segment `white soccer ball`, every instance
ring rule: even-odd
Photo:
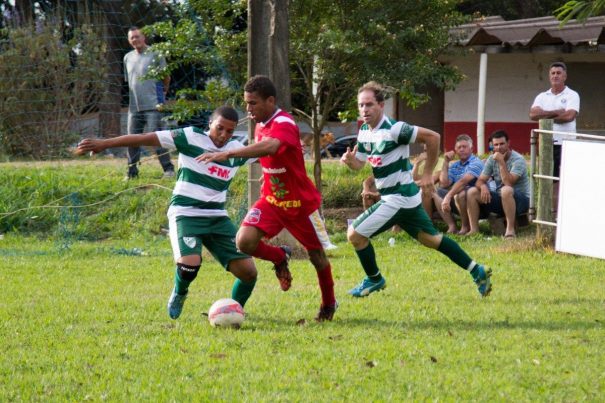
[[[222,298],[213,303],[208,313],[208,317],[210,324],[214,327],[226,327],[239,328],[244,320],[244,311],[241,305],[235,300],[228,298]]]

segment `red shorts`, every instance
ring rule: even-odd
[[[304,211],[296,215],[288,214],[284,214],[283,210],[270,204],[263,198],[255,202],[253,206],[248,212],[241,225],[244,226],[251,226],[259,229],[265,233],[266,238],[270,239],[277,235],[284,228],[288,230],[294,238],[298,240],[306,250],[317,250],[322,249],[319,232],[323,231],[325,234],[325,228],[321,220],[313,219],[317,214],[314,212],[312,217]]]

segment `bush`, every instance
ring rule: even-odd
[[[322,188],[323,206],[326,208],[342,208],[361,207],[361,200],[360,196],[363,180],[371,174],[369,166],[359,171],[353,171],[343,165],[338,161],[322,161]],[[312,178],[312,170],[308,169],[309,176]]]
[[[74,123],[82,114],[95,109],[104,85],[103,81],[106,71],[104,59],[105,45],[90,27],[85,26],[75,31],[71,39],[65,40],[51,20],[31,26],[4,30],[5,37],[0,43],[0,145],[2,153],[12,156],[41,158],[60,157],[66,155],[68,146],[78,140],[78,134],[73,129]]]
[[[142,165],[138,181],[122,182],[124,160],[91,160],[57,163],[10,163],[0,164],[0,175],[3,179],[0,183],[0,233],[11,231],[48,237],[55,236],[92,240],[109,238],[126,239],[143,234],[160,234],[167,225],[166,213],[170,198],[173,182],[157,179],[162,173],[152,157],[149,164]],[[323,164],[323,206],[325,210],[356,207],[361,207],[360,193],[362,181],[370,171],[353,172],[337,163],[331,162]],[[244,166],[236,176],[229,191],[227,209],[235,223],[239,224],[247,211],[247,170]],[[328,216],[328,230],[332,233],[342,230],[340,225],[332,224]],[[306,168],[312,169],[310,162]]]

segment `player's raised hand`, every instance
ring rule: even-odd
[[[98,153],[104,150],[105,148],[103,145],[103,140],[97,139],[86,138],[79,143],[74,151],[75,155],[82,155],[89,152]]]
[[[349,165],[354,162],[355,158],[355,154],[357,153],[358,148],[357,143],[353,148],[347,147],[347,149],[345,153],[343,153],[343,154],[340,161],[345,164]]]

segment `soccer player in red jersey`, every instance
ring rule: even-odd
[[[264,242],[263,238],[272,238],[285,228],[305,247],[316,270],[322,297],[322,302],[316,320],[321,321],[331,320],[337,308],[334,292],[334,284],[330,263],[325,253],[320,235],[326,232],[318,212],[321,201],[321,195],[306,174],[298,127],[291,116],[276,105],[276,89],[269,77],[257,75],[251,78],[244,87],[244,98],[248,114],[256,122],[255,135],[255,143],[240,149],[214,153],[205,153],[195,158],[200,162],[223,161],[233,158],[259,158],[263,173],[263,183],[260,197],[248,212],[237,235],[236,243],[239,250],[249,255],[272,262],[282,290],[287,291],[290,287],[292,279],[288,266],[291,249],[286,246],[275,247]]]

